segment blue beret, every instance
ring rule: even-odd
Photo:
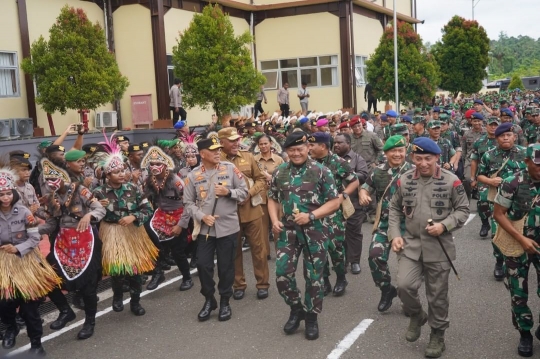
[[[504,108],[500,110],[501,114],[501,116],[504,115],[506,115],[510,117],[513,117],[513,114],[511,110],[507,108]]]
[[[387,120],[387,115],[385,114],[381,114],[380,118],[382,122],[383,121],[387,121],[388,119]]]
[[[411,117],[407,115],[401,117],[402,122],[407,122],[411,123],[412,121]]]
[[[534,99],[533,102],[537,104],[540,103],[539,99]]]
[[[441,111],[439,107],[438,106],[434,106],[436,107],[433,107],[432,111],[434,112],[438,112],[437,113]]]
[[[391,117],[396,117],[396,119],[398,115],[397,114],[394,110],[389,110],[386,112],[386,116]]]
[[[311,143],[322,143],[329,144],[330,142],[330,134],[323,132],[315,132],[309,137],[308,141]]]
[[[308,122],[310,120],[306,117],[304,116],[300,118],[299,121],[300,124],[304,124]]]
[[[475,119],[478,119],[483,121],[484,119],[484,117],[482,113],[476,112],[474,113],[473,113],[471,117]]]
[[[484,105],[483,101],[482,101],[478,99],[476,100],[474,100],[474,104],[477,104]]]
[[[413,141],[413,145],[412,152],[418,154],[430,154],[439,155],[441,152],[441,150],[437,143],[430,139],[431,138],[423,137],[418,137]]]
[[[186,123],[184,122],[186,121],[178,121],[174,126],[175,129],[180,129],[184,127]]]
[[[513,132],[513,124],[510,122],[506,122],[508,123],[504,123],[498,126],[495,131],[495,136],[497,137],[507,132]]]

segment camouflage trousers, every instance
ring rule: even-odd
[[[504,257],[502,253],[498,247],[492,242],[493,252],[493,254],[497,262],[504,262]],[[498,227],[498,223],[496,221],[492,216],[490,219],[491,234],[492,232],[491,238],[493,239]],[[490,203],[490,210],[493,212],[494,207],[494,203]]]
[[[373,280],[376,286],[380,288],[387,286],[391,284],[391,276],[388,265],[388,260],[392,243],[388,241],[388,236],[384,233],[376,232],[373,237],[369,250],[368,262]]]
[[[511,295],[511,301],[512,321],[515,328],[521,331],[530,331],[533,327],[534,322],[531,310],[527,304],[529,292],[528,280],[529,268],[532,262],[536,270],[537,278],[540,278],[540,258],[536,255],[529,255],[526,253],[519,257],[505,257],[506,271],[505,284]],[[537,295],[540,296],[540,289],[537,283]]]
[[[341,210],[339,210],[333,220],[334,227],[330,229],[330,237],[328,247],[328,253],[333,265],[332,269],[335,271],[337,276],[345,275],[346,271],[346,259],[345,236],[345,224],[346,222],[344,218],[341,214]],[[330,266],[327,258],[324,270],[324,277],[327,278],[330,276]]]
[[[480,218],[480,219],[484,220],[488,219],[492,217],[493,210],[492,205],[488,202],[487,198],[488,194],[488,187],[479,183],[478,182],[478,187],[479,195],[480,199],[477,202],[477,211]]]
[[[289,306],[298,305],[302,303],[301,293],[297,286],[296,275],[300,254],[303,252],[303,273],[305,280],[305,292],[304,307],[307,313],[321,313],[324,295],[323,288],[323,272],[327,256],[328,244],[328,239],[326,235],[312,228],[306,227],[305,232],[309,244],[309,252],[307,251],[304,245],[304,237],[302,233],[298,233],[293,229],[286,229],[281,232],[276,244],[276,283],[278,291],[285,301]],[[308,253],[310,252],[313,259],[313,264]]]

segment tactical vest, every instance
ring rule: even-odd
[[[381,200],[384,192],[391,180],[393,176],[388,173],[389,170],[387,168],[386,170],[378,168],[374,169],[373,181],[373,185],[376,191],[376,195],[377,201]]]
[[[512,206],[513,211],[519,212],[519,218],[512,218],[512,220],[518,220],[522,218],[530,212],[533,200],[533,196],[530,190],[529,177],[527,173],[523,173],[523,181],[520,181],[518,188],[515,194]]]
[[[482,159],[483,154],[490,150],[494,149],[496,146],[496,138],[490,138],[486,135],[482,137],[479,139],[480,143],[478,147],[478,160]]]

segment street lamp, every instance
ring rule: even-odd
[[[398,59],[397,36],[397,19],[396,0],[393,0],[393,11],[394,33],[394,62],[395,92],[395,96],[396,110],[399,114],[399,102],[398,79]]]
[[[476,6],[481,0],[472,0],[472,20],[474,20],[474,9]]]

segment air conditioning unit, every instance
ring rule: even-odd
[[[115,111],[103,111],[105,112],[100,112],[96,113],[95,122],[95,126],[96,128],[100,128],[117,127],[117,112]]]
[[[33,120],[30,118],[17,118],[15,119],[11,119],[10,128],[10,133],[12,138],[18,138],[23,137],[29,138],[33,136],[33,130],[34,132],[33,124]]]
[[[10,120],[8,119],[4,119],[6,120],[0,120],[0,140],[8,140],[10,137]]]

